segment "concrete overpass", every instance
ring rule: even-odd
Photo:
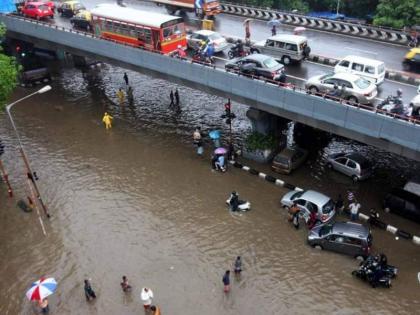
[[[305,91],[288,89],[273,84],[226,72],[222,69],[209,67],[135,48],[100,39],[94,35],[76,31],[36,21],[14,16],[0,15],[0,21],[6,25],[8,30],[8,36],[28,41],[42,48],[64,51],[81,56],[86,56],[168,80],[210,93],[235,100],[265,112],[301,123],[364,143],[410,158],[420,161],[420,125],[380,114],[361,107],[345,105],[340,103],[307,94]]]

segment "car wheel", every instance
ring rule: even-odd
[[[354,103],[358,103],[358,99],[356,97],[352,96],[351,95],[348,99],[349,102]]]
[[[282,59],[282,63],[285,65],[289,65],[291,62],[291,58],[288,56],[283,56]]]
[[[318,245],[314,245],[313,247],[318,250],[323,250],[323,247],[321,245],[317,244]]]
[[[232,51],[229,51],[228,54],[229,59],[233,59],[234,57],[234,55]]]
[[[311,94],[315,94],[319,93],[319,91],[317,87],[313,86],[312,85],[309,89],[309,90]]]
[[[384,210],[384,212],[388,213],[392,212],[391,211],[389,207],[385,207]]]
[[[358,182],[359,180],[357,176],[355,175],[354,175],[351,177],[354,183]]]
[[[253,54],[259,54],[260,53],[258,49],[252,49],[249,51]]]

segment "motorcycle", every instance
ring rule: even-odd
[[[388,288],[392,287],[391,286],[391,279],[380,270],[375,270],[368,268],[365,266],[360,266],[358,270],[353,270],[352,275],[357,277],[365,281],[366,281],[374,288],[378,286],[382,286]]]
[[[237,211],[249,211],[251,208],[251,203],[249,201],[239,200],[238,203],[238,207]],[[230,202],[232,198],[232,196],[231,194],[227,200],[226,199],[226,203],[230,208]]]
[[[228,52],[228,56],[230,60],[231,59],[239,57],[243,57],[248,55],[247,51],[242,47],[240,50],[238,45],[233,45]]]
[[[366,268],[377,269],[381,269],[384,273],[386,275],[391,278],[396,278],[396,277],[398,273],[398,268],[394,266],[387,264],[387,259],[385,255],[381,254],[380,255],[372,256],[374,255],[370,255],[359,265],[368,267]]]
[[[215,64],[215,60],[213,56],[208,57],[210,56],[203,54],[201,50],[196,50],[193,55],[192,57],[192,61],[194,62],[208,64],[213,65]]]
[[[391,95],[390,95],[380,103],[376,108],[386,112],[387,113],[393,114],[402,115],[406,112],[405,106],[403,105],[402,101],[399,97]]]

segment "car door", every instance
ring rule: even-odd
[[[335,67],[335,72],[337,73],[344,72],[348,72],[350,71],[349,66],[350,66],[350,62],[346,60],[341,60]]]
[[[255,69],[256,75],[261,76],[268,77],[267,69],[263,67],[263,66],[260,62],[256,61],[254,61]]]
[[[309,218],[309,212],[307,208],[306,207],[306,200],[302,199],[298,199],[294,201],[298,206],[301,211],[300,210],[299,216],[306,219],[308,216]]]
[[[331,78],[324,80],[322,83],[322,85],[320,90],[323,92],[329,92],[333,90],[334,90],[334,85],[337,84],[338,86],[338,80],[337,80],[333,78]]]
[[[344,251],[344,247],[345,237],[341,235],[334,234],[330,234],[326,239],[326,241],[324,247],[324,248],[333,251],[343,253]]]
[[[31,4],[30,4],[26,5],[26,6],[24,11],[27,16],[31,17],[35,17],[35,6]]]
[[[345,254],[350,255],[354,257],[359,255],[363,255],[362,243],[361,239],[350,237],[346,236],[348,237],[344,237],[344,241],[342,245],[342,252]]]
[[[349,96],[354,95],[354,92],[352,83],[346,80],[339,80],[339,87],[341,94],[341,98],[346,98]],[[343,91],[343,87],[344,85],[344,89]]]
[[[364,69],[364,65],[360,63],[354,62],[353,62],[351,66],[351,70],[350,72],[354,74],[359,75],[363,74]]]
[[[264,50],[261,52],[264,54],[275,56],[275,41],[268,39],[267,38],[266,43],[264,46]]]
[[[345,172],[346,164],[348,159],[345,157],[339,157],[334,160],[335,163],[333,165],[334,169],[336,169],[336,170],[344,173]]]

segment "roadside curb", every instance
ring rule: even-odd
[[[411,73],[390,69],[386,69],[385,78],[391,80],[410,85],[416,86],[420,85],[420,75],[416,75]],[[310,56],[306,59],[311,62],[329,66],[334,67],[339,61],[339,59],[324,56],[320,55],[310,54]],[[228,43],[233,43],[237,40],[240,39],[244,41],[244,39],[239,37],[235,37],[230,35],[226,35],[225,37]],[[252,45],[256,42],[251,42]]]
[[[284,187],[291,190],[302,191],[304,190],[301,188],[286,182],[280,179],[264,173],[252,168],[248,166],[243,165],[236,161],[230,161],[228,162],[236,168],[241,169],[266,181],[278,186]],[[401,237],[405,239],[410,240],[416,245],[420,245],[420,237],[400,229],[381,221],[376,219],[374,225],[396,236],[397,237]],[[359,213],[358,216],[361,221],[369,222],[370,217],[363,213]]]
[[[28,88],[32,87],[52,81],[52,79],[50,78],[45,78],[41,80],[37,80],[29,83],[25,83],[23,82],[19,84],[21,87]]]

